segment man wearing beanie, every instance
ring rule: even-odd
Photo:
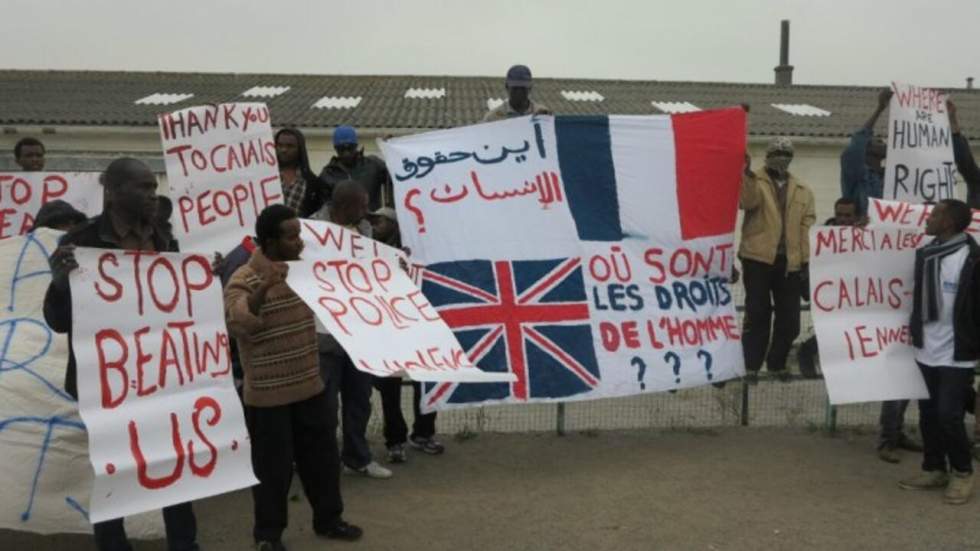
[[[816,220],[813,193],[787,170],[794,156],[792,142],[786,137],[773,138],[767,149],[764,170],[752,172],[747,156],[739,207],[745,212],[738,256],[742,264],[742,277],[745,290],[745,320],[743,328],[743,348],[748,382],[754,383],[764,361],[770,373],[784,381],[788,379],[786,361],[791,345],[800,332],[800,300],[809,260],[809,230]]]

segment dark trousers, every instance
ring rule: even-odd
[[[961,473],[972,472],[971,450],[964,422],[968,402],[976,399],[972,387],[974,374],[972,368],[936,367],[919,364],[920,368],[931,398],[919,401],[920,415],[920,430],[923,438],[924,456],[922,467],[923,471],[947,471],[947,466]]]
[[[408,428],[401,409],[402,379],[398,377],[375,377],[374,384],[381,396],[383,412],[384,436],[388,447],[406,443],[408,436]],[[422,414],[420,410],[421,386],[419,382],[412,382],[413,392],[413,409],[414,417],[412,433],[412,437],[428,439],[435,435],[436,413]]]
[[[904,425],[904,417],[910,400],[895,400],[882,402],[880,414],[880,431],[879,449],[887,447],[894,448],[898,446],[904,435],[903,429]]]
[[[199,548],[196,542],[197,529],[195,516],[190,502],[164,507],[163,512],[168,551],[197,551]],[[99,551],[132,551],[132,547],[129,542],[125,531],[123,518],[93,524],[93,529],[96,546]]]
[[[339,400],[342,410],[342,424],[343,444],[341,454],[341,461],[350,468],[359,469],[364,467],[372,461],[372,455],[366,435],[368,423],[371,415],[371,397],[373,376],[357,369],[345,353],[321,353],[321,363],[324,367],[324,373],[328,386],[328,391],[339,395]]]
[[[742,278],[745,291],[745,319],[742,336],[745,367],[748,372],[759,372],[764,361],[769,372],[785,371],[787,358],[793,342],[800,332],[800,310],[801,280],[799,272],[786,273],[787,261],[786,256],[779,256],[772,265],[742,258]]]
[[[295,465],[306,496],[313,510],[313,525],[316,532],[321,533],[333,528],[342,517],[343,505],[340,493],[340,467],[336,436],[336,404],[331,404],[327,391],[305,400],[283,406],[269,407],[248,407],[246,411],[251,440],[253,467],[260,483],[252,488],[255,518],[253,535],[256,541],[279,541],[288,523],[288,494]]]

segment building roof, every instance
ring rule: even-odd
[[[505,98],[502,77],[306,75],[0,70],[0,126],[156,126],[156,114],[198,104],[237,101],[263,101],[269,105],[275,125],[325,129],[346,123],[356,127],[411,130],[454,127],[478,122],[492,104]],[[819,138],[842,138],[862,125],[876,105],[878,87],[797,85],[782,87],[769,84],[568,79],[535,78],[533,97],[557,114],[654,114],[723,107],[744,103],[750,104],[750,133],[754,135],[786,135]],[[965,135],[974,139],[980,138],[980,90],[954,90]],[[881,120],[877,129],[884,132],[885,120]]]

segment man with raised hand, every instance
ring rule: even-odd
[[[889,87],[879,91],[877,108],[863,126],[852,135],[849,144],[841,154],[841,197],[856,200],[860,216],[867,215],[869,198],[879,198],[883,197],[884,161],[887,149],[884,141],[879,137],[874,136],[874,127],[880,115],[888,108],[893,92]]]

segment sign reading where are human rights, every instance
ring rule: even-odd
[[[417,261],[425,265],[423,291],[458,337],[473,362],[486,371],[511,371],[517,379],[510,383],[450,383],[427,386],[423,406],[427,411],[475,404],[591,399],[689,387],[732,378],[743,373],[740,336],[729,280],[734,259],[734,232],[745,147],[745,114],[740,108],[671,116],[587,117],[527,117],[379,142],[394,180],[402,238]]]

